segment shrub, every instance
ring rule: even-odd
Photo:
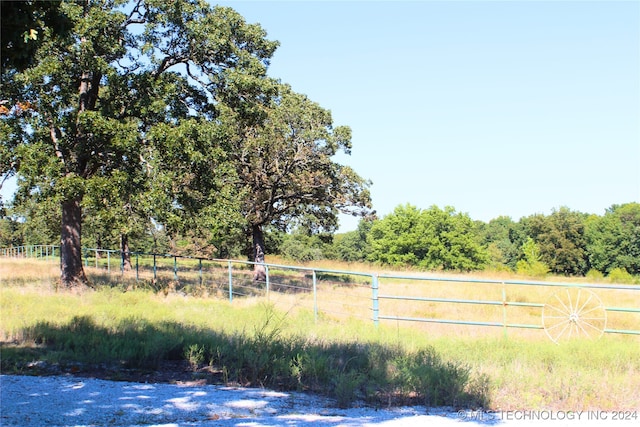
[[[598,270],[594,269],[590,269],[587,273],[585,277],[591,281],[598,282],[603,280],[604,278],[604,274]]]
[[[608,273],[608,278],[611,283],[628,284],[634,284],[634,277],[623,268],[614,268]]]

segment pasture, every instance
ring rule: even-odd
[[[636,335],[606,334],[600,337],[576,337],[554,344],[541,329],[525,329],[381,319],[376,327],[371,320],[371,287],[364,281],[347,282],[343,275],[332,275],[313,282],[318,292],[308,292],[309,285],[291,280],[271,283],[268,294],[265,287],[230,295],[221,287],[193,285],[189,290],[170,279],[157,281],[106,280],[103,269],[86,268],[97,288],[79,294],[56,291],[57,262],[3,258],[0,268],[1,347],[3,372],[38,373],[38,367],[55,365],[72,372],[100,368],[124,372],[160,369],[166,360],[187,363],[192,377],[199,380],[312,391],[331,396],[343,407],[362,401],[376,406],[412,403],[434,406],[481,407],[496,409],[544,409],[585,410],[640,409],[640,338]],[[434,301],[379,299],[379,310],[391,317],[438,318],[493,322],[507,316],[510,324],[540,324],[540,307],[445,304]],[[416,284],[410,281],[380,279],[379,294],[423,297],[428,286],[430,298],[487,299],[500,301],[505,290],[492,283],[470,283],[457,287],[446,281]],[[509,288],[509,300],[523,303],[547,300],[551,289],[522,286]],[[638,293],[619,291],[599,295],[605,305],[637,306]],[[618,329],[638,329],[638,315],[628,314],[612,321]]]

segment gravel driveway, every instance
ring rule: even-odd
[[[633,418],[634,413],[622,414],[595,411],[587,412],[521,411],[494,413],[433,409],[428,411],[423,407],[400,408],[380,410],[365,407],[343,410],[334,408],[331,400],[302,393],[285,393],[262,389],[199,385],[151,384],[109,381],[65,376],[35,377],[29,376],[0,375],[0,423],[3,427],[16,426],[165,426],[306,426],[310,427],[359,426],[446,426],[471,427],[481,425],[514,427],[523,425],[596,427],[605,425],[624,427],[638,424],[639,420]]]

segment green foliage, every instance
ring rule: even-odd
[[[280,254],[288,259],[300,262],[308,262],[323,259],[323,249],[324,243],[316,236],[311,236],[303,232],[298,231],[291,234],[287,234],[280,246]]]
[[[257,25],[249,25],[233,10],[190,0],[181,0],[169,3],[152,0],[123,2],[110,0],[105,2],[59,2],[38,6],[34,4],[12,5],[2,14],[3,32],[13,24],[4,20],[10,16],[27,14],[18,26],[37,31],[37,39],[28,45],[27,60],[10,55],[2,67],[3,109],[0,118],[2,175],[19,174],[20,193],[26,198],[52,199],[61,204],[80,203],[88,219],[87,228],[98,241],[142,234],[152,217],[166,225],[169,231],[194,230],[197,223],[210,232],[210,239],[222,247],[229,230],[237,228],[239,194],[234,188],[234,168],[225,164],[229,147],[220,145],[229,139],[224,126],[215,119],[223,105],[245,117],[262,102],[268,62],[278,43],[265,39],[266,33]],[[63,280],[76,280],[84,277],[77,247],[62,251]],[[77,216],[63,215],[64,229],[77,238],[62,243],[79,246],[81,225]],[[13,53],[17,42],[13,37],[2,47]],[[54,27],[60,22],[66,23],[63,32]]]
[[[595,215],[590,217],[586,223],[587,248],[591,266],[602,272],[607,273],[617,268],[623,269],[632,274],[640,274],[640,203],[629,203],[621,205],[614,205],[601,217]]]
[[[59,11],[60,2],[52,1],[6,1],[0,3],[0,9],[3,23],[0,27],[1,52],[0,56],[2,69],[13,68],[22,70],[32,63],[34,54],[43,41],[43,36],[46,31],[51,31],[58,34],[63,34],[69,31],[70,24],[66,16]]]
[[[429,347],[417,351],[397,359],[393,370],[400,381],[411,393],[415,393],[423,397],[425,407],[449,405],[453,402],[454,406],[472,407],[483,406],[489,401],[479,401],[477,399],[485,400],[486,396],[471,396],[467,390],[471,376],[470,368],[459,364],[443,361],[441,357],[433,348]]]
[[[327,256],[330,258],[348,262],[365,261],[370,256],[371,248],[367,240],[368,233],[369,233],[374,222],[370,219],[364,218],[358,224],[357,230],[334,236],[332,256]]]
[[[267,39],[265,31],[257,24],[247,24],[236,11],[194,0],[167,2],[154,0],[108,1],[103,2],[34,4],[11,4],[3,15],[3,83],[3,103],[0,118],[2,175],[21,175],[20,189],[25,198],[55,199],[59,203],[81,204],[85,220],[85,232],[97,245],[143,238],[151,225],[161,224],[168,235],[190,237],[204,253],[237,254],[238,240],[246,239],[247,231],[261,233],[264,226],[287,230],[299,224],[314,232],[335,231],[338,212],[366,212],[370,207],[369,184],[351,169],[330,160],[339,151],[351,153],[351,129],[333,125],[330,112],[267,75],[267,67],[278,43]],[[80,236],[81,223],[70,215],[61,215],[70,236]],[[81,266],[71,273],[82,277],[81,263],[66,258],[80,252],[76,249],[62,252],[62,265]],[[20,18],[13,22],[5,21],[5,16]],[[18,47],[24,48],[25,59],[18,54]],[[81,245],[79,237],[69,244]],[[21,30],[6,33],[6,27]]]
[[[520,253],[521,242],[519,236],[519,224],[514,222],[510,217],[502,216],[491,220],[488,223],[479,225],[479,232],[483,244],[487,246],[490,258],[490,262],[489,267],[493,269],[499,269],[503,266],[514,268]]]
[[[588,263],[584,222],[587,216],[581,213],[572,211],[564,206],[558,210],[554,210],[550,216],[534,215],[526,218],[522,221],[526,232],[538,245],[540,252],[540,261],[547,265],[552,273],[566,275],[584,275],[588,270]]]
[[[370,261],[397,266],[416,266],[427,269],[438,269],[468,271],[482,268],[488,260],[487,252],[476,240],[475,224],[466,214],[456,213],[452,207],[446,207],[443,211],[434,205],[429,210],[421,210],[408,204],[396,208],[393,213],[374,223],[371,228],[368,241],[371,246]]]
[[[633,284],[635,281],[632,275],[623,268],[616,267],[612,269],[607,276],[610,282],[614,283],[625,284]]]
[[[541,261],[541,256],[538,244],[530,237],[529,237],[522,246],[522,251],[524,254],[525,259],[518,261],[516,266],[518,274],[535,277],[543,277],[547,275],[549,271],[549,267],[545,263]]]
[[[259,123],[247,123],[247,118],[232,109],[222,109],[221,119],[229,128],[231,146],[229,154],[236,169],[239,184],[246,195],[242,202],[240,211],[246,220],[245,228],[254,240],[252,248],[261,244],[263,230],[267,227],[288,231],[299,227],[307,230],[312,234],[331,233],[337,228],[337,216],[339,212],[363,215],[370,210],[369,182],[360,177],[350,168],[334,162],[332,157],[341,151],[349,155],[351,148],[351,130],[343,126],[334,127],[331,113],[303,95],[293,92],[289,86],[274,83],[272,89],[277,92],[263,110],[264,120]]]
[[[604,280],[604,274],[601,272],[595,269],[590,269],[585,276],[589,280],[597,282],[602,281],[603,278]]]
[[[23,244],[22,239],[18,231],[18,225],[17,221],[5,217],[0,219],[0,246],[7,248],[8,247],[19,246]]]
[[[24,200],[20,204],[11,206],[6,212],[8,214],[0,220],[0,246],[5,247],[26,245],[54,244],[59,245],[59,237],[60,217],[55,205],[51,200],[44,200],[39,202],[35,199]]]

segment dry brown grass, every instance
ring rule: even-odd
[[[528,409],[551,408],[569,410],[594,409],[640,409],[640,336],[606,335],[599,340],[583,340],[555,345],[539,330],[508,329],[506,340],[504,328],[381,320],[378,328],[372,327],[372,291],[366,283],[347,286],[339,281],[319,281],[317,300],[308,292],[270,293],[268,299],[290,320],[287,327],[294,333],[302,333],[320,340],[371,341],[387,344],[401,343],[408,348],[429,345],[448,358],[468,365],[476,375],[485,374],[491,381],[492,408],[497,409]],[[166,294],[150,290],[125,292],[115,289],[105,289],[81,295],[56,292],[55,284],[59,275],[59,264],[54,261],[0,259],[0,301],[2,305],[1,340],[20,340],[19,331],[35,322],[52,319],[69,319],[77,315],[89,315],[100,324],[110,325],[132,316],[160,322],[170,319],[214,328],[214,322],[223,322],[225,328],[243,328],[253,323],[244,316],[256,316],[266,297],[262,295],[234,299],[232,304],[218,297],[189,298],[176,293]],[[419,297],[502,300],[502,285],[490,283],[419,282],[402,279],[380,279],[380,295],[398,295]],[[380,313],[392,316],[419,317],[502,322],[505,307],[380,299]],[[527,302],[545,302],[555,288],[510,285],[506,287],[508,301]],[[597,291],[605,305],[638,307],[638,291]],[[522,308],[507,306],[507,322],[512,323],[540,324],[540,308]],[[640,330],[640,314],[620,316],[612,312],[609,327]],[[313,265],[329,269],[363,271],[362,266],[332,265]],[[314,303],[318,308],[318,323],[314,322]],[[88,269],[90,275],[100,272]]]

